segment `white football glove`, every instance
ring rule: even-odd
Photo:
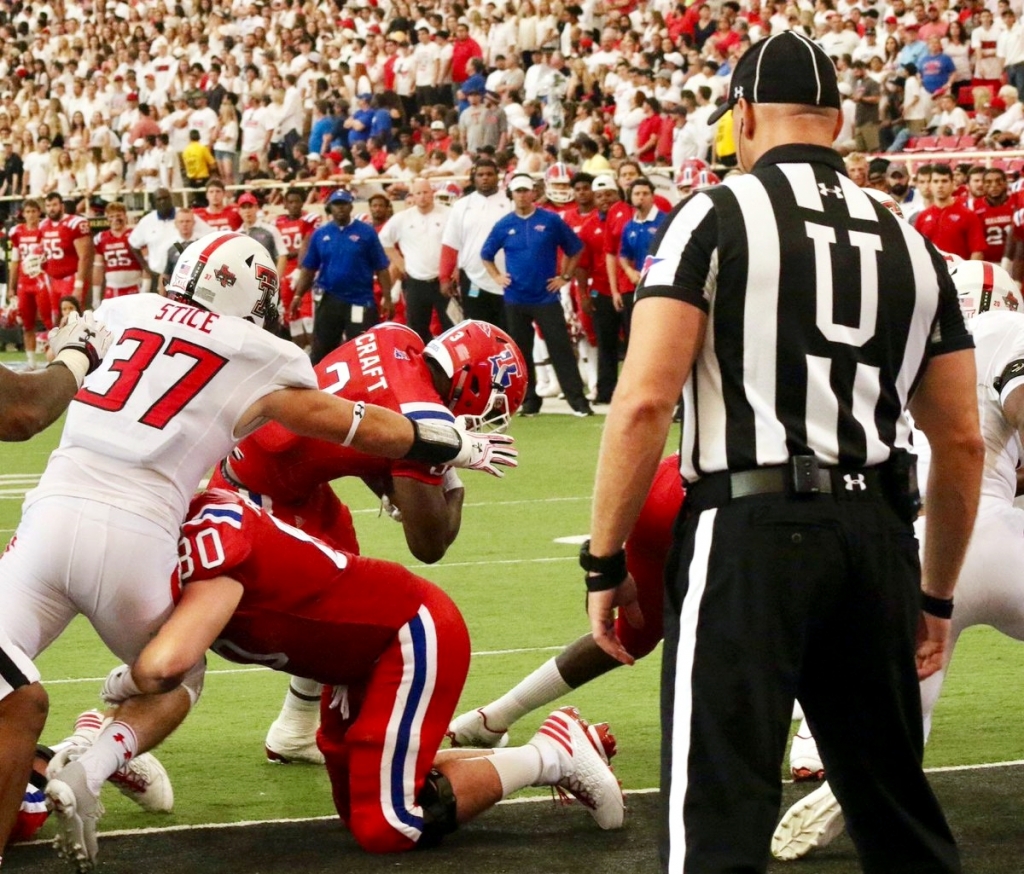
[[[53,330],[48,336],[49,346],[54,362],[59,362],[67,367],[75,377],[80,389],[86,375],[96,369],[114,341],[113,335],[106,326],[96,320],[91,310],[87,310],[80,318],[76,313],[68,314],[60,327]]]
[[[130,666],[122,664],[108,674],[101,693],[102,700],[109,705],[117,705],[131,697],[142,694],[140,690],[133,679]]]
[[[470,432],[460,432],[462,445],[457,456],[450,463],[455,467],[483,471],[495,477],[503,477],[504,473],[499,467],[516,467],[518,452],[513,446],[514,438],[507,434]]]

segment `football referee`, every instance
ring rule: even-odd
[[[918,679],[939,669],[949,630],[953,590],[975,517],[984,450],[976,412],[974,360],[950,276],[932,245],[856,188],[831,146],[842,124],[834,64],[817,45],[791,30],[757,43],[737,63],[728,100],[739,164],[747,173],[680,203],[660,229],[637,296],[630,347],[607,422],[598,465],[590,543],[582,550],[592,631],[605,650],[629,663],[610,621],[616,607],[638,621],[634,582],[626,576],[622,547],[656,469],[680,390],[684,403],[680,467],[689,489],[666,572],[665,637],[662,696],[664,833],[663,864],[673,874],[765,871],[781,795],[780,774],[794,696],[800,697],[865,872],[960,872],[954,839],[921,769],[923,742]],[[933,446],[923,572],[911,523],[918,513],[907,406]]]

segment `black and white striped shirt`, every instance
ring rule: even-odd
[[[710,315],[703,346],[683,392],[684,410],[680,471],[690,481],[715,471],[736,471],[784,463],[793,455],[814,454],[822,464],[860,467],[881,464],[896,450],[910,449],[910,427],[905,408],[929,356],[972,347],[944,261],[924,238],[853,185],[834,150],[808,145],[785,145],[765,153],[750,174],[734,177],[712,190],[696,193],[677,207],[663,225],[646,265],[637,297],[666,296],[692,303]]]

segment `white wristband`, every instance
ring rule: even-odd
[[[342,444],[345,448],[350,446],[361,424],[362,420],[366,413],[366,406],[365,402],[359,401],[354,404],[352,414],[352,423],[345,439]]]
[[[85,378],[88,373],[90,364],[89,360],[85,353],[77,349],[69,348],[65,348],[56,355],[53,363],[59,363],[64,365],[71,372],[75,379],[79,390],[82,386]]]

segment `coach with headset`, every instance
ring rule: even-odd
[[[603,649],[629,663],[611,622],[616,607],[639,622],[635,586],[626,573],[622,547],[653,477],[681,390],[683,402],[681,473],[689,487],[667,572],[662,698],[664,833],[662,860],[668,872],[765,871],[781,796],[780,771],[794,696],[801,700],[865,872],[960,872],[956,845],[921,767],[923,747],[919,679],[940,669],[949,631],[953,591],[975,518],[984,451],[979,431],[972,347],[945,264],[930,243],[856,188],[831,145],[842,124],[835,68],[821,48],[793,30],[757,42],[738,62],[722,113],[731,108],[738,161],[747,173],[681,203],[663,224],[638,291],[630,347],[607,421],[597,471],[590,543],[582,549],[592,630]],[[918,511],[908,409],[932,447],[923,571],[912,526]]]

